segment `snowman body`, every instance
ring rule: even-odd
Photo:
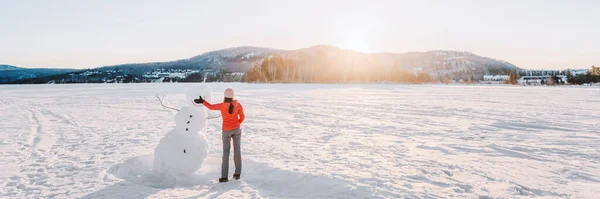
[[[209,144],[204,134],[207,122],[207,110],[201,105],[194,105],[192,100],[204,95],[206,100],[211,98],[211,90],[207,85],[202,85],[193,89],[188,92],[186,98],[189,104],[180,108],[175,117],[176,126],[173,130],[160,140],[158,145],[155,150],[154,157],[154,169],[158,174],[163,175],[179,176],[192,174],[202,167],[204,161],[208,154]]]

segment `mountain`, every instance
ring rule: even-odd
[[[0,71],[5,70],[13,70],[18,69],[18,67],[10,65],[6,65],[0,64]]]
[[[23,68],[15,66],[9,65],[0,65],[0,83],[7,83],[19,80],[26,79],[31,79],[41,77],[60,74],[67,73],[75,71],[78,71],[78,69],[66,69],[44,68]]]
[[[507,72],[520,70],[518,67],[508,62],[481,56],[469,52],[461,51],[446,51],[439,50],[435,51],[404,53],[393,56],[396,63],[410,70],[420,71],[425,72],[435,77],[438,76],[448,76],[453,78],[451,79],[469,79],[469,75],[474,77],[476,79],[481,79],[483,75],[492,74],[492,75],[501,74],[507,74]]]
[[[208,52],[191,58],[167,62],[137,63],[101,67],[100,70],[113,70],[117,69],[122,70],[129,70],[133,74],[141,74],[159,69],[184,69],[201,70],[205,69],[224,70],[231,72],[244,72],[248,70],[252,67],[252,64],[263,59],[272,53],[282,51],[280,50],[257,47],[237,47]]]
[[[201,55],[193,57],[189,59],[192,63],[200,65],[205,67],[212,68],[218,68],[220,67],[226,70],[233,72],[244,72],[250,69],[255,62],[263,59],[269,55],[276,52],[281,52],[281,50],[257,47],[247,47],[239,47],[231,48],[205,53]]]
[[[135,63],[106,66],[95,69],[104,74],[111,74],[117,71],[124,71],[121,75],[130,74],[139,77],[148,72],[170,70],[184,70],[188,69],[199,71],[210,69],[217,72],[247,72],[255,66],[260,65],[269,57],[281,57],[286,60],[295,68],[304,74],[308,71],[312,73],[323,73],[319,76],[334,76],[343,73],[345,80],[350,73],[388,73],[386,75],[402,70],[417,74],[425,73],[436,79],[482,79],[483,75],[506,74],[510,71],[516,71],[520,69],[509,62],[481,56],[466,51],[445,51],[441,50],[422,52],[394,53],[362,53],[327,45],[318,45],[312,47],[294,50],[285,50],[247,46],[230,48],[208,52],[190,58],[166,62]],[[7,65],[0,65],[0,83],[4,83],[22,79],[42,77],[53,75],[62,79],[66,76],[60,73],[69,73],[78,70],[70,69],[28,69]],[[372,75],[365,81],[376,81],[383,75]],[[42,81],[18,81],[21,82],[43,82],[48,79],[55,80],[54,76],[41,79]]]
[[[362,71],[369,72],[374,70],[387,71],[393,71],[396,69],[400,69],[417,73],[426,73],[434,77],[445,77],[449,79],[481,79],[483,75],[492,74],[507,74],[507,72],[520,70],[518,67],[508,62],[481,56],[469,52],[461,51],[442,51],[442,50],[422,52],[396,53],[362,53],[326,45],[320,45],[313,47],[291,51],[281,51],[277,53],[282,56],[304,64],[312,65],[316,67],[324,67],[329,68],[331,73],[347,70]]]
[[[167,62],[140,63],[109,66],[99,68],[107,70],[122,69],[130,70],[132,74],[142,74],[157,69],[195,69],[199,70],[206,69],[222,70],[232,72],[246,72],[254,65],[259,63],[267,57],[277,55],[304,62],[304,64],[317,64],[321,67],[332,67],[331,64],[340,65],[333,68],[340,69],[347,67],[352,67],[358,64],[363,65],[371,65],[371,67],[399,67],[408,70],[423,71],[435,76],[440,76],[458,74],[467,74],[478,77],[487,74],[505,74],[509,71],[514,71],[520,69],[514,65],[505,61],[493,59],[462,51],[435,51],[400,53],[362,53],[326,45],[318,45],[312,47],[295,50],[283,50],[248,46],[231,48],[208,52],[191,58]],[[321,62],[326,58],[329,63]]]

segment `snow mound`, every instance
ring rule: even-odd
[[[208,184],[209,182],[208,178],[194,173],[190,175],[161,175],[153,170],[154,155],[149,154],[132,158],[125,161],[110,168],[107,172],[118,178],[134,183],[156,188],[188,187],[195,185]]]

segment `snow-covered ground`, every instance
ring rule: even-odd
[[[348,198],[600,198],[600,87],[550,87],[403,85],[287,85],[209,84],[213,89],[213,99],[221,99],[223,89],[229,86],[237,90],[238,98],[244,106],[247,118],[243,126],[242,147],[244,166],[241,180],[222,184],[215,182],[219,176],[221,148],[220,119],[209,120],[207,137],[211,145],[209,157],[197,174],[172,186],[161,184],[161,180],[145,176],[152,168],[152,154],[160,139],[175,127],[174,112],[160,107],[154,94],[166,94],[166,100],[174,106],[184,105],[186,91],[196,84],[104,84],[100,85],[34,85],[0,86],[0,198]]]

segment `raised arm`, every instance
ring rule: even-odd
[[[210,104],[209,102],[205,101],[204,100],[203,105],[206,107],[210,110],[220,110],[220,108],[222,105],[222,103],[214,104]]]
[[[245,118],[244,109],[243,111],[243,106],[239,103],[238,102],[239,109],[238,114],[239,112],[239,122],[240,124],[243,123],[243,122]]]

